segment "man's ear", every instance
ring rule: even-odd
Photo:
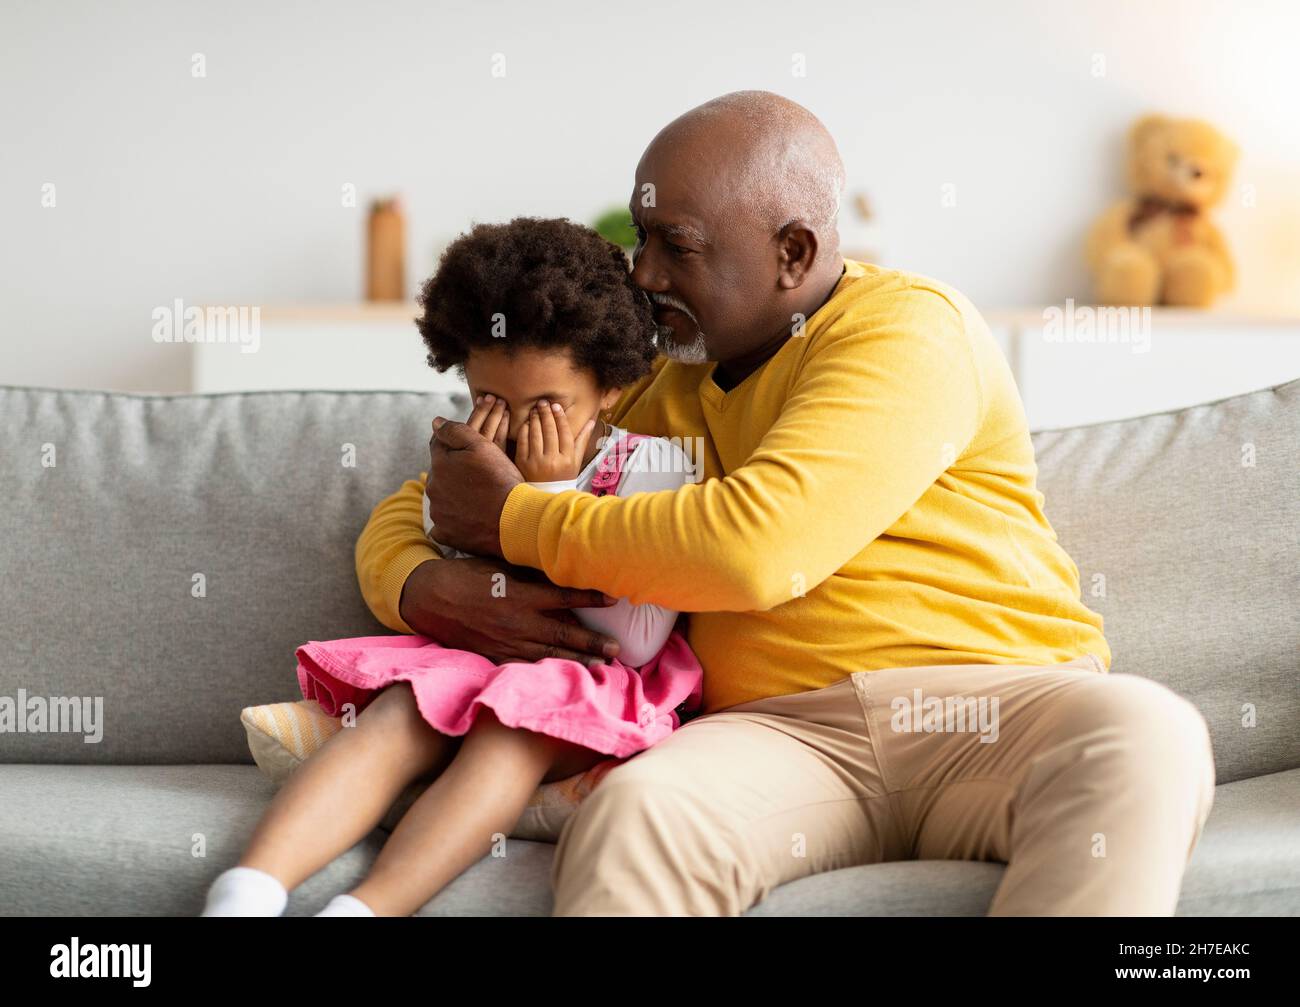
[[[819,242],[815,231],[803,219],[796,219],[783,226],[777,237],[778,263],[777,285],[782,289],[787,290],[798,288],[813,270],[819,250]]]

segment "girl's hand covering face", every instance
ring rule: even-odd
[[[465,423],[498,446],[503,452],[507,453],[507,438],[509,427],[509,415],[508,408],[504,400],[494,398],[490,403],[487,396],[481,396],[476,400],[474,408]]]
[[[588,419],[576,436],[571,431],[566,412],[557,404],[542,400],[535,404],[517,437],[515,464],[526,480],[533,482],[544,482],[575,479],[581,471],[589,438],[595,426],[595,418]]]

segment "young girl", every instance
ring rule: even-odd
[[[434,781],[402,817],[365,880],[315,915],[411,915],[510,832],[539,784],[569,778],[606,759],[629,757],[667,737],[701,701],[702,670],[676,626],[678,612],[622,599],[610,607],[573,609],[580,623],[619,640],[619,656],[594,667],[560,658],[499,663],[416,634],[311,642],[297,649],[301,693],[334,717],[356,709],[355,725],[338,732],[296,770],[272,801],[239,863],[213,881],[202,916],[282,914],[288,892],[373,831],[409,783]],[[586,228],[565,220],[519,218],[506,225],[479,225],[452,243],[422,292],[419,325],[433,368],[461,367],[475,404],[467,423],[510,455],[526,480],[549,491],[572,489],[620,495],[681,487],[693,472],[689,458],[671,441],[628,433],[600,418],[627,386],[648,373],[656,353],[651,306],[632,282],[623,252]],[[425,532],[449,562],[465,553],[438,545],[425,488]]]

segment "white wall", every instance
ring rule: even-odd
[[[766,0],[565,3],[39,3],[6,1],[0,9],[0,196],[3,207],[0,276],[0,383],[163,391],[186,390],[186,347],[153,343],[150,311],[170,303],[274,304],[359,298],[365,198],[400,190],[409,209],[411,284],[432,270],[436,249],[471,222],[528,213],[586,218],[627,197],[636,160],[653,133],[678,113],[716,94],[748,86],[777,90],[811,107],[837,136],[854,186],[867,188],[879,212],[882,262],[940,276],[988,307],[1087,296],[1078,250],[1086,223],[1119,193],[1122,132],[1136,115],[1155,109],[1217,121],[1245,150],[1238,181],[1254,186],[1256,207],[1243,206],[1238,193],[1219,215],[1242,265],[1242,289],[1228,306],[1300,313],[1300,119],[1291,103],[1300,92],[1300,16],[1294,3],[1038,2],[779,3]],[[344,182],[358,186],[362,207],[339,206]],[[55,183],[57,206],[41,208],[42,184]],[[207,78],[191,77],[191,55],[206,56]],[[496,52],[506,54],[506,78],[489,73]],[[791,75],[793,53],[805,54],[807,76]],[[956,185],[957,206],[942,206],[943,185]],[[1093,76],[1098,53],[1105,58],[1105,76]]]

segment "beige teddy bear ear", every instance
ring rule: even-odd
[[[1131,128],[1129,136],[1131,150],[1135,152],[1140,150],[1145,141],[1152,135],[1167,127],[1171,120],[1166,116],[1159,114],[1149,114],[1138,119]]]

